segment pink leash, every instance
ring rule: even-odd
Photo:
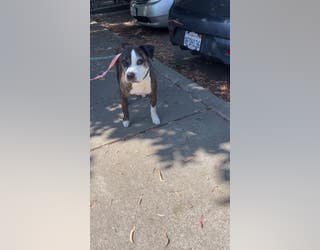
[[[89,80],[91,81],[100,79],[105,77],[110,70],[114,65],[121,55],[121,53],[120,53],[116,55],[115,56],[112,60],[106,71],[105,71],[101,74]]]

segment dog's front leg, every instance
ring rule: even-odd
[[[125,127],[129,127],[130,123],[129,118],[128,101],[127,97],[126,97],[122,95],[121,96],[121,103],[123,114],[124,115],[123,118],[123,126]]]
[[[156,93],[152,93],[152,95],[151,93],[149,97],[150,103],[150,110],[152,121],[155,125],[159,125],[160,124],[160,120],[158,116],[156,108],[157,98]]]

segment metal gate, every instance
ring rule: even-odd
[[[90,12],[93,14],[97,13],[114,11],[123,9],[127,9],[129,8],[130,0],[90,0]]]

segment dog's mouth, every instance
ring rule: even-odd
[[[136,83],[141,82],[137,79],[135,77],[134,79],[130,79],[128,80],[132,83]]]
[[[138,81],[137,79],[131,79],[133,80],[129,79],[131,80],[127,79],[127,82],[130,83],[138,83],[142,81]]]

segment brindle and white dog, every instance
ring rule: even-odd
[[[140,95],[144,97],[147,95],[149,96],[150,104],[151,119],[154,124],[158,125],[160,124],[160,120],[157,114],[156,108],[157,98],[157,84],[155,74],[154,74],[151,62],[153,57],[154,51],[154,46],[150,45],[143,45],[138,47],[134,47],[126,44],[122,46],[121,55],[117,62],[117,76],[119,84],[120,90],[120,96],[123,114],[123,126],[127,128],[130,124],[129,118],[128,99],[129,95]]]

